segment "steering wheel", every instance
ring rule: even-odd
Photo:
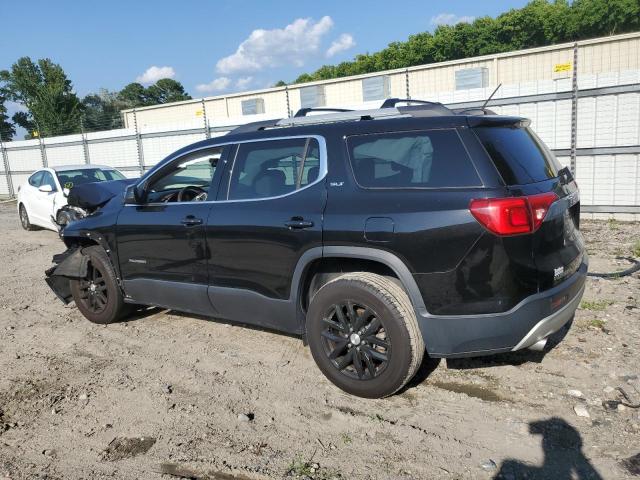
[[[190,201],[205,201],[207,198],[207,191],[201,187],[195,186],[186,186],[181,189],[178,193],[177,198],[177,202]],[[192,194],[191,198],[187,198],[188,193]]]

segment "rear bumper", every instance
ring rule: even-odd
[[[429,355],[435,357],[470,357],[519,350],[530,346],[562,328],[573,316],[583,295],[588,266],[588,259],[585,253],[579,269],[570,277],[555,287],[527,298],[505,313],[458,316],[435,316],[424,313],[419,316],[418,321]]]

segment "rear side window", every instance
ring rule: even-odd
[[[359,185],[366,188],[437,188],[479,186],[481,182],[456,130],[452,129],[439,129],[437,130],[385,133],[349,137],[347,141],[351,162],[356,180]]]
[[[320,172],[320,157],[318,141],[312,138],[296,138],[290,139],[253,142],[239,144],[229,184],[228,199],[254,199],[278,196],[293,192],[317,180]]]
[[[474,129],[503,179],[509,185],[514,185],[534,183],[557,177],[558,171],[561,167],[557,160],[544,144],[529,128],[513,127],[478,127]]]

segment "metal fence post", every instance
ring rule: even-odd
[[[82,143],[84,159],[86,164],[90,164],[90,159],[88,145],[86,134],[84,130],[83,120],[81,118],[81,131]]]
[[[46,148],[43,140],[40,136],[40,132],[37,133],[39,133],[38,137],[41,156],[41,159],[43,167],[48,167],[48,163],[46,153]]]
[[[292,115],[292,113],[290,107],[290,102],[288,86],[286,84],[285,87],[286,105],[287,113],[287,117],[291,117]]]
[[[133,112],[134,126],[135,132],[136,142],[138,161],[139,165],[140,175],[144,175],[144,163],[143,150],[142,139],[140,133],[138,129],[136,109],[134,107]]]
[[[407,99],[411,99],[410,93],[410,89],[409,72],[408,68],[406,69],[405,70],[405,75],[406,93],[406,97]]]
[[[209,124],[206,112],[206,106],[204,98],[201,100],[202,106],[203,118],[204,122],[205,136],[206,140],[211,138],[211,134],[209,126]]]
[[[5,173],[9,194],[10,197],[14,197],[14,191],[13,187],[12,176],[10,170],[7,152],[5,146],[4,148],[4,143],[0,137],[0,148],[2,155]]]
[[[571,121],[571,133],[570,156],[570,169],[573,175],[576,176],[576,160],[577,138],[577,129],[578,93],[578,80],[577,76],[578,56],[578,45],[576,41],[573,48],[573,58],[572,81],[572,88]]]

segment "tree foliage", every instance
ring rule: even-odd
[[[165,78],[159,80],[154,84],[146,88],[139,83],[134,82],[127,85],[119,92],[117,96],[120,101],[127,105],[125,108],[141,107],[187,100],[192,98],[185,90],[181,83],[172,79]]]
[[[471,23],[438,26],[433,33],[425,32],[412,35],[404,42],[393,42],[379,52],[356,55],[355,60],[343,62],[337,65],[326,65],[311,73],[303,73],[294,82],[301,83],[432,63],[548,45],[558,43],[640,30],[640,2],[636,0],[574,0],[571,4],[566,0],[533,0],[522,8],[509,10],[495,18],[485,16],[478,18]]]
[[[6,98],[4,92],[0,91],[0,140],[5,141],[10,141],[15,133],[15,129],[14,125],[10,122],[7,114],[7,110],[5,104]]]
[[[20,112],[13,116],[13,121],[33,134],[35,129],[38,135],[47,136],[68,134],[79,130],[82,107],[80,101],[73,91],[72,85],[60,65],[54,63],[49,59],[41,59],[34,63],[29,57],[21,57],[11,68],[0,72],[0,80],[8,99],[21,103],[28,109],[28,113]]]

